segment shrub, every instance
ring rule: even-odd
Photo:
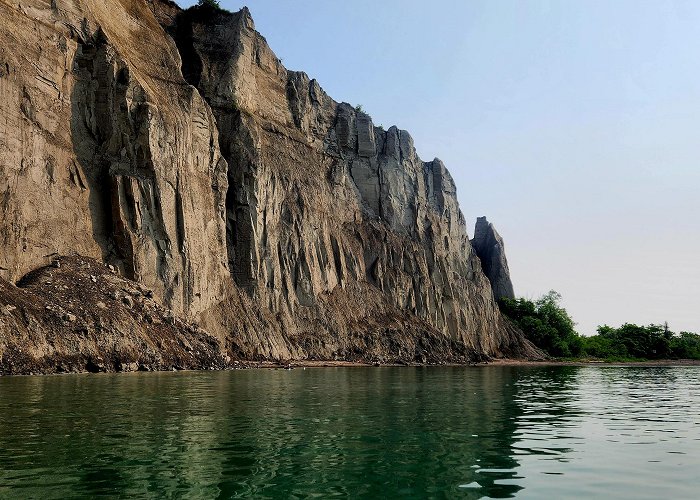
[[[550,291],[535,302],[523,298],[517,299],[500,299],[499,305],[503,313],[516,323],[523,331],[529,340],[552,356],[559,357],[568,357],[577,356],[581,353],[582,343],[581,338],[575,330],[575,323],[564,308],[560,306],[561,295],[554,291]]]
[[[599,326],[596,335],[588,337],[581,336],[574,330],[575,324],[564,308],[559,303],[562,297],[556,292],[552,291],[534,302],[526,299],[502,299],[498,302],[502,312],[519,326],[529,340],[553,357],[590,357],[603,359],[607,361],[628,361],[671,358],[682,359],[700,359],[700,335],[689,332],[674,333],[670,331],[667,324],[642,326],[626,323],[616,329],[607,325]]]
[[[614,356],[627,356],[644,359],[662,359],[667,358],[700,359],[700,335],[688,332],[683,332],[676,334],[669,330],[668,325],[655,325],[641,326],[634,324],[627,323],[617,328],[605,325],[598,327],[598,335],[586,339],[584,348],[587,353],[598,357],[607,358]],[[599,346],[605,346],[602,350]]]
[[[689,332],[681,332],[680,334],[672,336],[670,343],[671,356],[680,359],[700,359],[700,335]]]

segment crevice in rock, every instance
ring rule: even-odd
[[[111,123],[104,118],[105,111],[112,108],[111,103],[106,102],[109,96],[104,87],[113,88],[114,82],[109,81],[109,74],[102,67],[107,64],[105,52],[105,39],[100,31],[92,39],[80,39],[74,62],[76,80],[71,101],[72,105],[71,131],[74,148],[78,163],[75,167],[75,172],[71,171],[71,178],[76,185],[82,184],[82,178],[86,180],[90,193],[89,200],[94,239],[100,245],[105,261],[124,261],[126,254],[115,239],[116,226],[113,216],[113,191],[119,188],[109,176],[109,164],[103,160],[101,150],[106,149],[105,138],[111,134]]]
[[[188,83],[194,87],[198,87],[200,82],[203,65],[199,56],[194,48],[193,35],[193,31],[191,19],[191,13],[184,11],[179,14],[174,30],[171,30],[182,61],[182,72],[183,76]]]
[[[216,103],[201,85],[203,66],[202,60],[196,49],[193,28],[194,23],[213,24],[219,15],[227,17],[233,15],[225,12],[217,13],[205,12],[195,7],[179,13],[173,26],[168,30],[173,37],[182,61],[182,73],[186,81],[197,89],[214,114],[219,140],[219,148],[228,165],[228,186],[225,196],[226,239],[227,255],[230,273],[236,284],[240,286],[251,294],[254,286],[251,265],[251,257],[254,251],[252,237],[252,219],[256,206],[252,187],[253,179],[249,173],[253,168],[254,146],[244,123],[245,117],[233,102]]]
[[[98,29],[92,36],[80,38],[74,61],[76,80],[72,95],[71,133],[77,162],[69,172],[73,184],[83,189],[87,186],[89,190],[89,203],[94,239],[102,250],[103,260],[119,267],[128,278],[136,280],[140,278],[137,251],[143,237],[149,238],[156,249],[161,265],[166,259],[170,244],[163,221],[162,207],[154,185],[155,176],[149,143],[150,114],[144,91],[137,82],[131,79],[129,68],[109,43],[102,30]]]

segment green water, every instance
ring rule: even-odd
[[[0,498],[169,498],[446,497],[463,498],[500,497],[697,498],[700,493],[700,368],[525,367],[452,367],[448,368],[321,368],[315,369],[0,378]]]

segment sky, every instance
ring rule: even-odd
[[[503,237],[516,295],[534,299],[552,289],[560,293],[581,334],[594,334],[598,325],[668,323],[672,331],[700,331],[700,35],[700,1],[595,0],[577,1],[515,0],[345,0],[251,0],[247,4],[259,31],[288,69],[301,70],[317,80],[336,101],[362,105],[376,124],[409,130],[422,159],[441,158],[452,173],[471,237],[476,216],[486,215]],[[246,2],[223,0],[221,6],[238,11]]]

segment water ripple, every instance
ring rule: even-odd
[[[700,469],[700,368],[522,367],[443,368],[338,368],[299,370],[0,378],[0,498],[211,498],[458,497],[462,498],[505,497],[555,498],[589,496],[612,498],[693,498],[700,485],[695,472]]]

